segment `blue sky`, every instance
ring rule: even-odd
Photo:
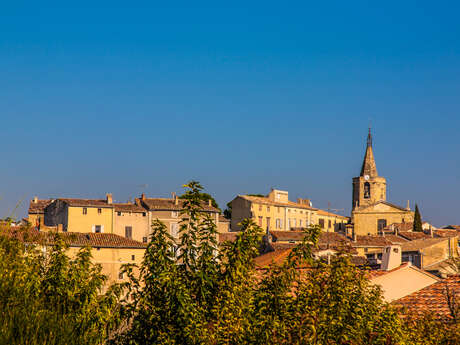
[[[138,196],[143,190],[151,196],[167,196],[190,179],[199,179],[222,206],[239,193],[267,193],[271,187],[289,190],[291,199],[308,196],[317,207],[326,208],[329,200],[333,208],[351,210],[351,178],[359,174],[369,121],[374,129],[374,147],[379,173],[388,179],[388,200],[403,205],[408,199],[419,204],[423,217],[437,225],[460,223],[460,155],[460,96],[460,27],[457,16],[460,6],[457,2],[399,1],[380,3],[363,1],[347,2],[232,2],[222,7],[213,2],[175,2],[168,7],[156,2],[138,2],[132,7],[126,2],[77,2],[67,8],[60,2],[14,2],[0,6],[0,115],[2,127],[0,150],[3,162],[0,172],[0,216],[9,216],[18,201],[23,200],[15,215],[24,216],[31,197],[101,197],[110,191],[119,202]]]

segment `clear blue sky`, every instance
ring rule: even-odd
[[[101,197],[111,191],[118,202],[140,195],[144,183],[149,196],[167,196],[191,178],[201,181],[222,206],[240,193],[268,193],[270,186],[289,190],[291,199],[309,196],[316,207],[327,207],[327,202],[350,213],[352,177],[359,174],[369,121],[374,129],[374,147],[379,173],[388,179],[388,200],[405,206],[407,198],[418,203],[425,219],[440,225],[460,222],[460,113],[460,40],[459,3],[439,1],[267,2],[229,2],[228,6],[216,6],[217,2],[161,2],[175,5],[168,8],[152,2],[78,2],[66,8],[61,3],[11,1],[0,6],[0,111],[1,121],[0,152],[3,163],[0,170],[0,217],[9,215],[17,202],[24,200],[16,214],[23,217],[31,197]]]

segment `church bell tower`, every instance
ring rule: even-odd
[[[364,159],[361,170],[360,176],[353,178],[353,202],[352,209],[353,211],[362,207],[368,206],[380,201],[386,201],[386,178],[378,176],[372,145],[372,137],[371,130],[369,127],[369,133],[367,139],[367,146]]]

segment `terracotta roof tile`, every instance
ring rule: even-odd
[[[433,230],[433,232],[434,236],[439,237],[456,237],[460,234],[459,233],[457,230],[449,229],[436,229],[438,230]]]
[[[426,234],[423,232],[404,231],[401,231],[397,234],[399,234],[399,236],[403,237],[409,240],[414,240],[427,238],[431,238],[432,237],[428,234]]]
[[[420,239],[406,242],[406,243],[401,244],[401,250],[404,252],[412,251],[416,251],[429,247],[433,245],[448,240],[445,238],[427,238],[425,239]]]
[[[282,265],[284,261],[285,261],[292,249],[293,248],[286,248],[288,249],[283,249],[277,250],[263,254],[255,258],[255,265],[260,268],[267,267],[272,264],[278,265]]]
[[[389,241],[393,244],[400,244],[404,243],[408,241],[408,239],[406,239],[400,236],[392,234],[385,234],[385,239]]]
[[[352,241],[352,246],[357,247],[384,247],[392,244],[392,242],[385,237],[381,236],[359,235],[356,236],[356,241]]]
[[[218,236],[218,242],[221,243],[225,242],[226,241],[230,241],[232,242],[236,240],[238,232],[228,232],[226,233],[219,233]]]
[[[106,200],[104,199],[99,200],[97,199],[85,199],[65,198],[58,199],[64,202],[70,206],[77,207],[100,207],[113,208],[113,204],[108,204]]]
[[[45,208],[54,201],[51,199],[40,199],[42,200],[37,200],[36,202],[33,200],[30,201],[28,212],[30,214],[35,214],[44,213]]]
[[[91,233],[69,232],[60,232],[58,235],[69,245],[73,247],[80,247],[87,246],[105,248],[146,248],[147,244],[143,243],[117,235],[108,233]],[[19,239],[21,241],[28,243],[38,243],[46,245],[53,245],[55,233],[47,232],[40,232],[34,229],[27,230],[18,228],[12,228],[8,229],[2,229],[0,234]]]
[[[115,203],[113,204],[116,212],[124,212],[143,213],[148,211],[142,207],[135,204],[129,203]]]
[[[446,293],[447,289],[458,296],[460,293],[460,275],[456,275],[440,281],[393,302],[393,304],[407,308],[410,312],[414,312],[416,314],[421,315],[428,312],[432,313],[440,319],[445,319],[443,320],[451,319],[450,310],[447,302]]]
[[[175,210],[179,211],[183,210],[184,200],[180,199],[177,200],[177,205],[175,204],[175,200],[172,198],[145,198],[140,201],[150,210]],[[202,202],[202,208],[204,211],[215,212],[221,213],[218,209],[211,206],[206,202]]]

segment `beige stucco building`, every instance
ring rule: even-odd
[[[386,201],[387,188],[386,179],[378,175],[374,156],[373,152],[371,131],[369,131],[365,155],[361,170],[360,176],[353,178],[353,190],[352,221],[354,233],[358,235],[373,235],[381,233],[387,226],[393,223],[413,222],[414,214],[410,209],[408,204],[405,208],[393,204]]]
[[[130,203],[114,203],[114,234],[145,243],[148,242],[148,237],[150,233],[150,226],[148,214],[148,211],[142,207],[138,205]]]
[[[343,216],[320,210],[312,207],[310,200],[298,198],[296,203],[289,200],[287,191],[272,189],[270,193],[266,196],[240,195],[231,201],[232,211],[231,227],[232,231],[239,231],[241,221],[247,218],[251,219],[265,230],[282,230],[287,231],[307,227],[310,225],[319,224],[325,230],[333,231],[343,227],[348,222],[348,218]]]
[[[148,223],[150,224],[157,219],[165,224],[171,236],[176,239],[179,237],[179,230],[181,219],[181,212],[184,208],[184,201],[175,195],[171,198],[147,198],[143,193],[141,198],[136,198],[136,205],[143,207],[148,213]],[[220,210],[212,206],[211,202],[207,203],[203,202],[201,206],[202,207],[202,211],[210,215],[219,230],[219,222]]]

